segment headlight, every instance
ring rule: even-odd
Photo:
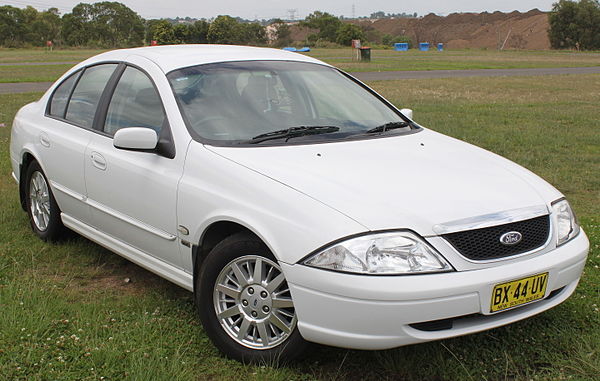
[[[440,272],[451,271],[452,267],[447,261],[422,239],[410,232],[390,232],[388,233],[377,233],[349,239],[331,246],[306,259],[302,264],[325,269],[362,274],[406,274]]]
[[[554,202],[552,205],[555,224],[557,232],[557,247],[567,242],[573,238],[579,233],[580,229],[577,219],[569,204],[566,199],[562,199]]]

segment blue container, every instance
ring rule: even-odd
[[[438,43],[437,48],[438,52],[439,50],[440,52],[444,50],[443,43]]]
[[[407,43],[395,43],[394,46],[395,51],[408,51],[409,47],[409,44]]]
[[[429,51],[430,44],[428,43],[419,43],[419,50],[422,51]]]
[[[292,52],[296,52],[298,50],[294,47],[285,47],[281,49],[283,50]]]
[[[298,52],[309,52],[311,51],[309,47],[302,47],[302,48],[295,50]]]

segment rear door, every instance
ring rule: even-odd
[[[85,150],[95,133],[91,130],[99,101],[106,86],[118,65],[111,63],[96,65],[85,68],[73,74],[62,82],[53,93],[47,106],[45,118],[39,129],[39,159],[51,184],[53,192],[62,212],[83,222],[89,223],[91,218],[86,200],[84,157]]]

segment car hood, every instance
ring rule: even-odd
[[[425,236],[435,234],[433,226],[447,222],[504,211],[535,206],[546,206],[561,194],[541,179],[527,170],[488,151],[429,130],[425,129],[413,134],[364,140],[306,145],[239,147],[206,147],[214,152],[252,170],[295,189],[341,212],[371,230],[398,229],[411,229]]]

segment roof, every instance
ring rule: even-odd
[[[297,53],[276,49],[245,46],[224,45],[196,44],[194,45],[177,45],[155,46],[115,50],[99,54],[85,61],[86,64],[101,61],[121,61],[132,55],[142,56],[154,62],[166,73],[178,68],[210,63],[252,60],[280,60],[315,63],[324,65],[328,65],[314,58]]]

